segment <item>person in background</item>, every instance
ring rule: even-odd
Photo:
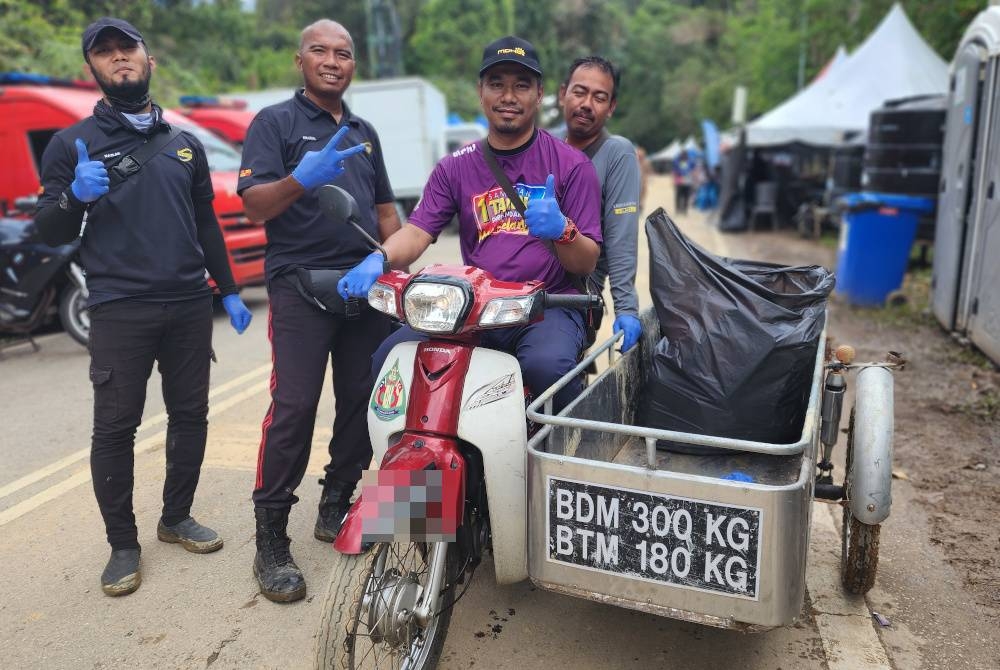
[[[638,223],[643,181],[636,151],[630,140],[617,135],[610,135],[604,127],[616,108],[620,74],[612,63],[597,55],[575,60],[570,66],[566,77],[559,90],[559,101],[567,128],[566,142],[585,153],[593,163],[600,181],[602,210],[601,223],[603,243],[596,270],[592,275],[602,290],[609,277],[615,314],[613,333],[624,332],[622,351],[628,351],[637,343],[642,333],[636,289]]]
[[[94,391],[94,424],[91,453],[93,485],[112,553],[101,577],[102,591],[111,597],[132,593],[141,585],[140,546],[132,502],[135,434],[143,415],[147,382],[157,362],[168,420],[162,514],[157,529],[158,540],[179,544],[193,553],[210,553],[223,547],[223,539],[190,516],[206,445],[212,334],[213,299],[205,271],[214,279],[234,329],[242,334],[252,317],[236,292],[221,231],[212,206],[214,194],[205,150],[197,138],[164,122],[161,108],[150,100],[149,83],[156,64],[139,30],[122,19],[106,17],[89,24],[82,36],[82,54],[103,95],[91,116],[55,134],[43,154],[41,173],[43,190],[35,223],[47,245],[65,244],[80,236],[83,217],[87,216],[80,249],[89,291],[91,378]],[[127,179],[111,179],[120,170],[130,173]]]

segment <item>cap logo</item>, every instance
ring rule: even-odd
[[[512,53],[523,57],[527,55],[524,49],[520,47],[515,48],[504,48],[498,49],[497,54],[499,55]]]

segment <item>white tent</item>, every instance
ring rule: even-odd
[[[843,61],[832,65],[825,75],[771,111],[747,125],[749,146],[770,146],[798,142],[822,146],[841,144],[849,134],[867,132],[870,113],[881,106],[886,100],[919,95],[945,94],[948,89],[948,66],[921,37],[897,2],[862,45]]]
[[[652,161],[671,161],[679,155],[683,148],[680,142],[676,139],[664,148],[647,157]]]

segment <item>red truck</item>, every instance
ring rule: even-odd
[[[192,96],[181,96],[179,100],[181,106],[173,111],[185,116],[206,129],[214,133],[224,140],[238,147],[244,143],[247,130],[256,113],[247,110],[247,102],[240,100],[221,100],[214,96]]]
[[[40,163],[45,147],[55,133],[90,115],[100,94],[94,85],[86,82],[72,82],[31,75],[0,75],[0,145],[4,151],[4,160],[0,161],[0,212],[10,209],[17,199],[37,193],[40,187]],[[191,120],[168,109],[163,116],[169,123],[179,125],[199,138],[206,150],[215,192],[214,208],[222,229],[235,282],[239,287],[263,283],[266,236],[263,225],[249,220],[244,213],[241,199],[236,192],[237,178],[241,157],[234,148]]]

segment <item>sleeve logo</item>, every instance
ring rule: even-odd
[[[247,177],[251,176],[252,172],[252,169],[248,168],[244,168],[239,171],[239,176],[240,178]]]
[[[190,162],[193,158],[193,153],[191,149],[187,147],[179,149],[176,152],[177,157],[183,162]]]

